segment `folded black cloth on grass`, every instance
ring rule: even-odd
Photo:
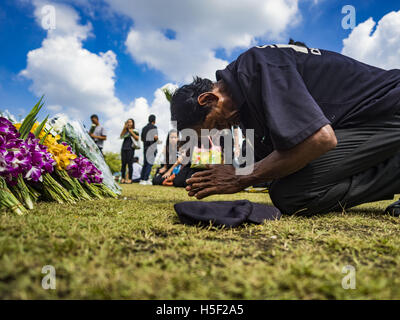
[[[385,209],[385,213],[388,214],[393,215],[399,217],[400,215],[400,198],[399,200],[395,202],[390,205]]]
[[[221,201],[205,202],[193,201],[178,203],[174,205],[174,208],[177,213],[180,220],[183,224],[192,225],[200,224],[207,225],[211,222],[216,226],[236,227],[245,222],[260,224],[265,220],[278,220],[281,216],[280,210],[275,207],[251,202],[247,200],[238,200],[236,201]]]

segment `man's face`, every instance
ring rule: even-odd
[[[98,123],[99,123],[97,118],[96,117],[92,117],[91,120],[93,124],[98,125]]]
[[[235,124],[239,124],[239,111],[234,102],[230,94],[226,90],[222,90],[217,86],[215,86],[212,92],[214,98],[211,109],[209,113],[206,117],[204,123],[198,127],[205,129],[216,129],[218,130],[229,129]]]

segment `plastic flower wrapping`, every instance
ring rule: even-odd
[[[102,183],[115,193],[120,194],[121,190],[120,186],[116,183],[112,174],[101,153],[93,140],[88,134],[81,122],[76,120],[70,120],[66,114],[58,114],[49,120],[49,123],[53,129],[58,134],[64,136],[66,141],[72,148],[75,153],[83,156],[89,160],[94,166],[102,172]]]

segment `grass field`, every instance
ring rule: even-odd
[[[130,185],[124,187],[122,199],[85,202],[72,206],[42,203],[27,216],[18,217],[8,213],[0,213],[0,299],[93,299],[307,299],[400,299],[400,219],[382,214],[383,210],[391,201],[387,201],[361,206],[348,211],[310,218],[288,217],[261,225],[249,225],[236,229],[225,229],[189,227],[180,224],[173,209],[173,203],[189,200],[184,190],[168,187]],[[44,290],[41,285],[43,265],[53,265],[56,270],[56,290]],[[241,193],[230,196],[212,196],[208,200],[245,199],[270,204],[269,195]],[[356,288],[345,290],[342,286],[342,267],[352,265],[356,271]]]

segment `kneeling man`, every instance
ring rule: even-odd
[[[217,83],[197,77],[193,82],[178,89],[173,95],[171,105],[171,117],[177,124],[178,130],[189,128],[196,129],[224,129],[239,124],[242,129],[254,129],[254,148],[256,161],[253,172],[248,175],[236,175],[235,167],[228,165],[216,165],[194,175],[188,181],[188,195],[201,199],[213,194],[236,193],[252,185],[272,180],[270,195],[273,202],[283,213],[309,215],[344,209],[368,202],[391,199],[400,189],[400,70],[385,70],[362,63],[338,53],[294,45],[269,45],[250,48],[224,69],[216,72]]]

